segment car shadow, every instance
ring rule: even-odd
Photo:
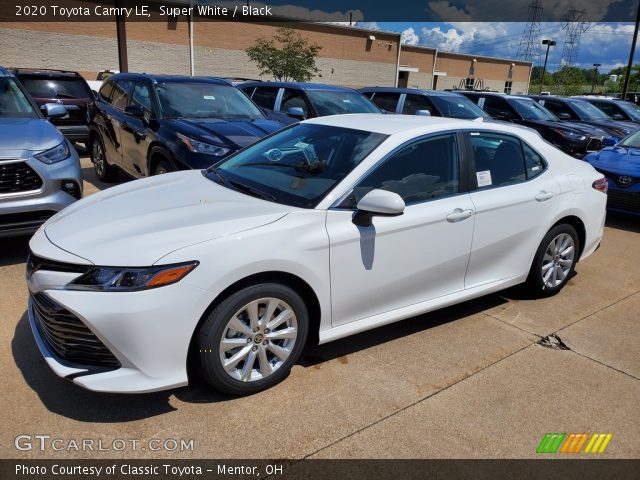
[[[29,251],[29,241],[32,235],[25,235],[16,237],[0,238],[0,267],[25,263],[27,259]]]
[[[607,212],[606,227],[618,229],[627,231],[635,233],[640,233],[640,216],[629,215],[615,212]]]

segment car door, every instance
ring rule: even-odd
[[[462,162],[457,133],[448,132],[414,140],[397,149],[356,183],[349,197],[336,208],[329,209],[326,222],[330,243],[330,266],[333,327],[411,305],[462,290],[464,286],[464,277],[469,257],[473,230],[473,205],[460,174]],[[354,207],[359,199],[374,188],[396,192],[404,199],[406,207],[403,215],[391,217],[374,216],[370,226],[358,226],[353,223]]]
[[[120,135],[118,122],[114,123],[114,108],[112,104],[112,99],[114,94],[115,86],[114,81],[108,80],[104,84],[100,89],[96,103],[96,111],[93,120],[99,131],[104,146],[106,158],[110,164],[115,164],[119,165],[121,161]],[[116,130],[116,123],[118,127]]]
[[[466,289],[519,276],[528,272],[532,258],[541,240],[557,211],[559,186],[548,169],[546,162],[540,154],[516,136],[484,131],[471,131],[466,134],[469,149],[472,153],[477,189],[470,194],[475,216],[472,249],[465,282]]]
[[[127,80],[118,80],[114,82],[114,87],[111,99],[111,103],[107,115],[113,129],[115,135],[114,144],[117,165],[132,175],[133,171],[131,167],[123,156],[122,141],[122,123],[126,121],[127,117],[124,110],[128,104],[133,81]]]
[[[127,165],[136,176],[142,176],[151,175],[153,172],[147,172],[147,155],[149,144],[147,137],[149,130],[149,121],[153,114],[153,108],[150,85],[144,81],[136,81],[133,85],[129,102],[129,106],[136,106],[141,107],[144,111],[144,117],[138,117],[125,111],[121,123],[121,137],[123,164]]]
[[[399,101],[401,94],[394,92],[375,92],[370,99],[373,103],[383,110],[389,113],[397,113],[399,106]]]

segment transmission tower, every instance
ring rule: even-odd
[[[528,20],[522,35],[520,41],[517,53],[517,59],[520,60],[535,62],[539,57],[540,37],[540,24],[543,11],[542,0],[532,0],[528,8]]]
[[[563,48],[560,61],[560,67],[561,73],[558,77],[558,86],[560,93],[563,93],[565,83],[568,69],[574,64],[578,56],[578,50],[580,38],[583,33],[588,30],[590,23],[583,21],[586,13],[585,10],[580,10],[572,9],[567,12],[567,17],[562,23],[562,27],[566,32]]]

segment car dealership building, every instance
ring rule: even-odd
[[[105,69],[121,69],[122,64],[131,72],[203,75],[260,79],[259,70],[248,58],[245,52],[260,37],[272,37],[280,25],[290,26],[312,41],[322,46],[317,63],[320,73],[314,80],[323,83],[358,87],[368,85],[413,87],[439,90],[470,87],[483,88],[506,93],[527,92],[530,79],[531,63],[509,59],[495,58],[445,52],[426,46],[400,45],[400,33],[337,24],[302,22],[250,22],[199,21],[197,17],[192,21],[187,17],[165,17],[156,21],[46,22],[0,22],[3,47],[0,51],[0,66],[62,69],[79,71],[89,80],[94,80],[98,71]]]

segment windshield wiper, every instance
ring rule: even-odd
[[[276,202],[276,197],[274,196],[252,187],[235,181],[227,180],[230,184],[238,190],[240,190],[253,196],[265,200]]]

